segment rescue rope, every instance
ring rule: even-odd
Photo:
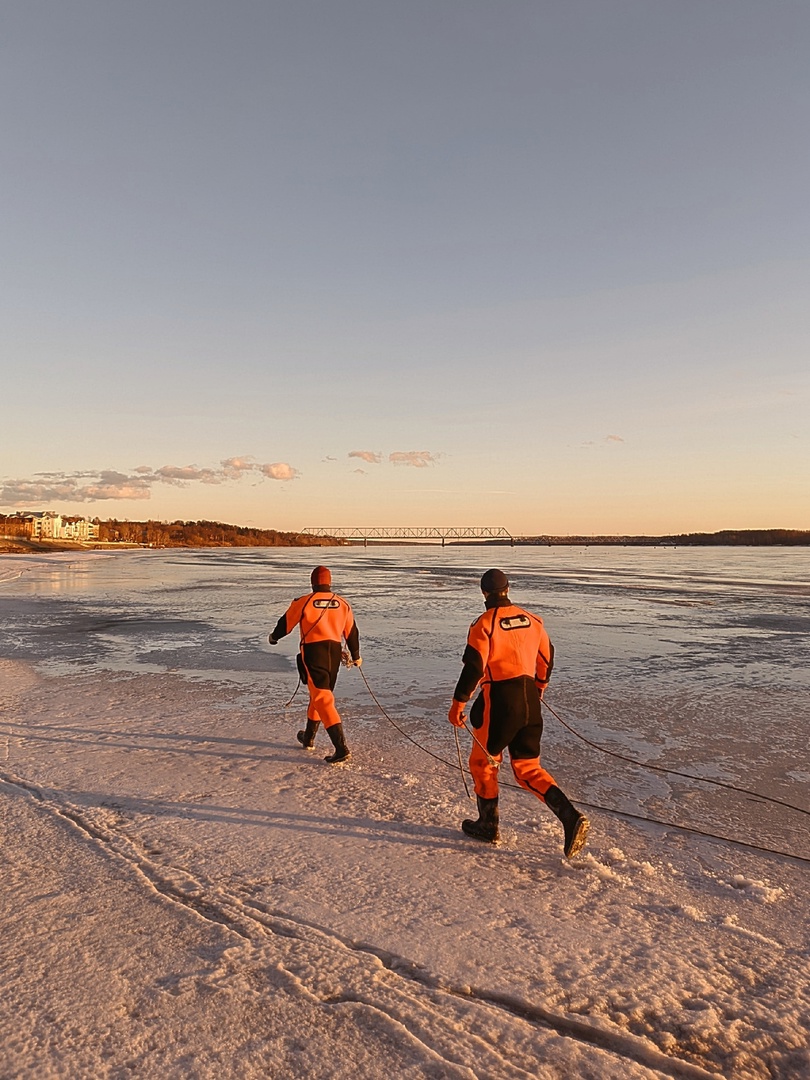
[[[810,815],[810,810],[789,803],[783,800],[756,792],[736,785],[644,762],[611,750],[592,741],[578,732],[561,717],[558,712],[543,699],[542,703],[561,724],[565,728],[583,742],[599,752],[635,765],[639,767],[712,785],[752,796],[758,799],[769,802],[806,815]]]
[[[454,731],[458,760],[458,766],[467,795],[470,800],[472,800],[472,796],[469,789],[462,762],[460,743],[458,732],[458,729],[454,727]]]
[[[752,850],[789,859],[810,865],[810,857],[806,857],[789,852],[754,844],[750,842],[734,839],[662,819],[635,814],[631,812],[578,800],[579,805],[614,815],[627,818],[646,823],[651,823],[691,834],[732,844]]]
[[[369,683],[364,672],[362,667],[358,669],[361,676],[371,697],[384,717],[410,742],[423,752],[434,759],[455,770],[458,766],[435,754],[419,743],[398,725],[387,712],[376,696]]]
[[[603,812],[661,826],[739,846],[755,851],[810,864],[810,858],[784,851],[734,839],[667,820],[633,813],[582,801],[582,805]],[[562,719],[544,698],[542,702],[567,730],[597,750],[622,759],[643,768],[649,768],[726,788],[793,809],[805,814],[810,812],[799,807],[737,786],[643,763],[608,750],[582,736]],[[455,764],[433,753],[414,739],[397,724],[383,706],[372,689],[362,668],[360,674],[372,699],[384,717],[410,742],[424,753],[453,770],[459,769],[469,795],[459,747],[459,765]],[[523,792],[527,790],[519,785],[500,780],[499,786]],[[487,756],[490,761],[495,762],[465,722],[465,727]],[[456,728],[456,738],[458,747],[458,729]]]
[[[300,687],[301,683],[300,676],[296,683],[296,687],[292,695],[287,702],[285,702],[283,707],[285,710],[289,708],[296,696]]]
[[[473,740],[479,747],[486,757],[489,765],[497,770],[499,769],[503,759],[499,761],[489,753],[486,747],[480,741],[472,730],[465,721],[463,726],[471,736]]]

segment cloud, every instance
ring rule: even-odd
[[[145,465],[138,466],[129,474],[111,470],[85,471],[70,473],[37,473],[33,478],[0,480],[0,506],[24,508],[66,502],[91,502],[115,500],[147,500],[151,498],[152,488],[157,485],[184,487],[196,483],[216,485],[240,480],[247,473],[278,481],[295,480],[301,475],[299,471],[286,462],[258,463],[247,457],[235,457],[223,460],[219,468],[199,467],[193,464],[183,466],[165,465],[155,469]]]
[[[234,457],[221,461],[222,471],[228,478],[237,479],[242,476],[245,472],[253,470],[255,466],[253,457]]]
[[[265,464],[258,467],[259,471],[266,477],[276,480],[292,480],[297,478],[300,474],[298,470],[286,463],[273,463],[271,464]]]
[[[396,466],[400,465],[421,468],[425,468],[438,462],[440,455],[433,454],[428,451],[410,451],[406,452],[393,452],[388,455],[388,462]],[[348,453],[347,457],[358,459],[370,464],[380,464],[385,460],[382,453],[369,450],[355,450]],[[365,474],[365,470],[357,469],[353,471]]]
[[[401,465],[419,468],[425,468],[435,464],[438,459],[436,456],[427,451],[412,451],[408,452],[394,452],[389,455],[389,461],[396,465]]]
[[[348,453],[348,458],[358,458],[368,463],[378,464],[382,462],[382,454],[369,451],[356,450]]]
[[[284,462],[266,463],[257,463],[253,457],[249,456],[228,458],[221,462],[222,471],[215,482],[220,482],[224,479],[238,479],[249,473],[257,473],[269,479],[286,481],[296,479],[301,473],[289,464]]]
[[[142,477],[126,475],[118,472],[106,470],[94,475],[95,482],[84,484],[80,483],[88,474],[63,475],[58,479],[52,474],[37,474],[45,476],[46,480],[9,480],[0,485],[0,505],[13,506],[27,506],[60,502],[88,502],[120,499],[141,500],[150,499],[150,485]]]
[[[190,465],[181,467],[175,466],[163,466],[155,471],[152,478],[157,482],[162,482],[173,485],[182,486],[189,482],[220,483],[227,477],[226,471],[217,472],[211,469],[202,469]]]
[[[587,440],[577,445],[588,448],[595,447],[604,443],[613,443],[624,444],[626,440],[622,437],[614,434],[610,434],[605,436],[597,442],[596,440]]]
[[[89,484],[80,489],[82,497],[77,501],[85,501],[125,499],[138,500],[150,498],[150,491],[148,483],[142,477],[134,477],[113,471],[105,470],[99,474],[98,482]]]

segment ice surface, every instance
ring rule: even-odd
[[[641,768],[586,745],[548,713],[543,760],[573,800],[590,805],[591,843],[576,861],[562,860],[560,824],[504,772],[502,843],[492,848],[464,838],[457,825],[472,811],[456,768],[454,735],[444,719],[468,625],[481,607],[476,580],[489,565],[502,565],[513,580],[513,597],[545,616],[559,656],[548,702],[577,732],[612,752],[758,791],[807,808],[806,556],[795,552],[476,550],[328,551],[336,585],[356,607],[368,683],[409,742],[376,706],[359,671],[342,671],[337,693],[353,755],[350,765],[330,768],[323,732],[313,754],[294,742],[305,700],[296,690],[293,638],[271,651],[265,637],[292,597],[306,590],[312,552],[135,552],[115,557],[0,558],[0,794],[3,810],[3,953],[0,1028],[3,1077],[466,1077],[615,1078],[705,1076],[797,1078],[810,1075],[807,815],[750,796]],[[802,861],[617,814],[615,808],[803,856]],[[741,635],[753,644],[749,668],[737,652]],[[660,605],[661,587],[684,602]]]

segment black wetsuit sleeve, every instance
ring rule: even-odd
[[[357,660],[360,655],[360,650],[359,633],[356,624],[353,622],[351,629],[346,637],[346,641],[352,660]]]
[[[552,673],[554,665],[554,645],[549,641],[549,656],[546,664],[545,677],[542,677],[538,674],[535,675],[535,683],[541,692],[548,686]]]
[[[467,702],[474,692],[484,673],[484,667],[481,655],[472,646],[467,645],[462,658],[463,668],[453,695],[455,700]]]
[[[286,620],[286,612],[279,620],[270,636],[277,641],[286,636],[289,632]]]

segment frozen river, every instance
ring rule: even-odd
[[[5,943],[0,1028],[4,1077],[171,1080],[265,1079],[604,1080],[792,1080],[810,1075],[810,919],[807,880],[810,553],[802,549],[390,548],[177,550],[0,557],[0,821],[4,861],[0,884],[0,932]],[[458,826],[470,810],[446,716],[469,624],[481,612],[480,574],[494,564],[510,574],[513,599],[545,617],[558,659],[547,699],[544,764],[593,821],[588,847],[573,861],[563,859],[559,822],[502,769],[501,842],[492,846],[467,839]],[[294,634],[271,650],[266,635],[321,560],[354,607],[362,638],[363,668],[341,672],[336,694],[353,754],[346,766],[325,765],[326,739],[309,755],[295,741],[307,695],[296,691]]]
[[[810,771],[806,744],[810,728],[810,550],[799,548],[475,547],[240,549],[139,551],[0,558],[1,656],[35,662],[42,673],[174,673],[189,678],[237,684],[274,708],[284,704],[296,688],[294,634],[275,651],[267,645],[267,633],[292,597],[307,591],[311,565],[324,560],[332,569],[335,589],[351,600],[360,630],[367,681],[389,716],[432,751],[447,749],[446,709],[456,680],[467,627],[481,609],[478,577],[492,564],[509,573],[512,599],[542,615],[556,647],[556,668],[547,700],[557,715],[547,717],[544,753],[548,766],[592,804],[664,817],[743,840],[807,847],[804,817],[723,789],[632,765],[626,758],[739,786],[804,808]],[[369,730],[386,722],[361,680],[344,673],[337,691],[349,727]]]

